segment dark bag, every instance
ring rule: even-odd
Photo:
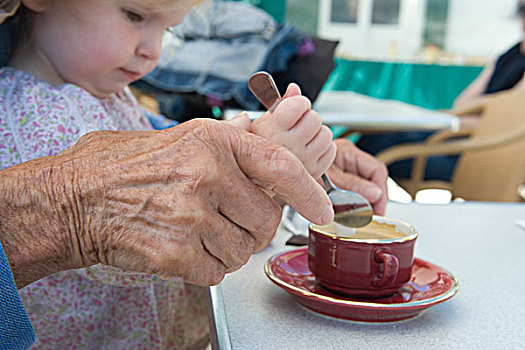
[[[289,69],[285,72],[273,74],[278,88],[283,94],[289,84],[293,82],[297,83],[300,87],[303,95],[307,97],[313,102],[315,101],[333,69],[335,68],[334,56],[335,50],[339,42],[326,40],[316,37],[312,37],[311,39],[315,49],[310,55],[301,56],[300,52],[293,56],[289,63]]]

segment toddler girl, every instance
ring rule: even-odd
[[[56,154],[72,145],[85,133],[98,130],[142,130],[152,128],[127,86],[154,69],[160,54],[161,40],[165,30],[179,23],[197,0],[21,0],[22,5],[16,14],[15,48],[8,67],[0,69],[0,169],[38,157]],[[164,281],[153,275],[129,272],[101,265],[58,273],[23,288],[20,293],[34,326],[37,338],[34,348],[47,349],[187,349],[204,348],[208,342],[206,304],[206,289],[186,284],[179,278]],[[284,120],[282,133],[275,134],[275,141],[297,140],[295,152],[305,161],[306,149],[309,153],[308,170],[313,174],[321,174],[332,161],[335,151],[329,130],[321,126],[320,119],[293,84],[285,99],[274,113],[263,118],[269,126]]]

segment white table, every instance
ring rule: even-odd
[[[514,223],[515,219],[525,219],[525,204],[481,203],[467,202],[447,205],[429,205],[389,203],[386,215],[412,223],[420,233],[416,246],[416,256],[431,262],[448,270],[458,278],[460,285],[459,293],[450,300],[432,307],[416,318],[396,323],[374,324],[362,324],[329,319],[313,313],[300,306],[291,295],[272,283],[264,274],[263,265],[269,257],[281,251],[295,249],[283,244],[291,236],[281,227],[270,246],[250,259],[249,263],[240,270],[227,276],[219,286],[211,288],[214,322],[215,348],[240,350],[251,349],[430,349],[525,349],[525,321],[525,253],[525,230]]]
[[[395,131],[428,130],[458,130],[460,125],[460,118],[451,114],[427,109],[394,100],[384,100],[346,91],[322,91],[314,105],[315,110],[321,114],[324,124],[336,126],[338,125],[347,127],[355,131]],[[225,119],[231,119],[242,110],[225,110]],[[250,118],[254,119],[260,116],[262,112],[249,111]]]

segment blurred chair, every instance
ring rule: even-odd
[[[377,154],[377,158],[387,164],[404,159],[414,159],[411,178],[397,183],[414,197],[419,190],[432,188],[450,190],[453,198],[462,198],[466,200],[516,202],[525,200],[523,188],[525,183],[525,91],[507,91],[486,96],[483,100],[464,108],[450,111],[459,116],[481,114],[480,123],[474,128],[457,132],[445,131],[436,133],[420,144],[409,144],[394,146]],[[450,183],[439,181],[425,181],[424,176],[427,157],[434,155],[456,155],[460,155]]]

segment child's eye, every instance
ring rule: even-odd
[[[129,20],[134,23],[140,23],[143,21],[144,17],[141,15],[135,12],[128,10],[123,9],[122,11]]]

